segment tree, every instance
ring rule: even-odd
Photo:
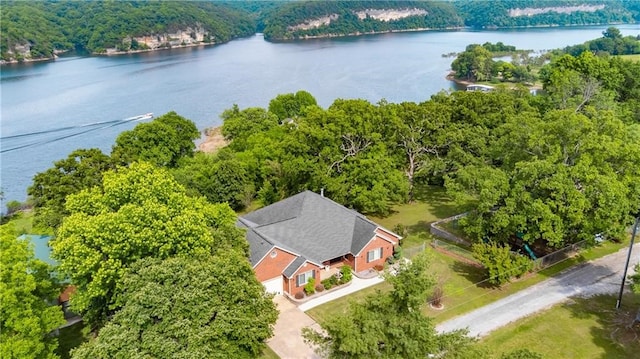
[[[239,251],[230,251],[216,256],[180,257],[161,260],[154,258],[143,259],[133,265],[123,281],[122,307],[99,333],[97,337],[73,351],[73,359],[153,357],[158,358],[255,358],[260,356],[265,345],[263,341],[272,336],[272,327],[278,316],[274,303],[258,281],[249,263]]]
[[[288,119],[293,119],[299,116],[306,107],[311,106],[316,106],[318,101],[308,92],[302,90],[295,93],[283,94],[276,96],[276,98],[272,99],[269,104],[268,111],[276,115],[280,121],[284,121]]]
[[[70,153],[66,159],[56,161],[53,167],[34,176],[33,183],[28,189],[28,194],[33,199],[35,210],[34,225],[55,228],[59,226],[64,216],[68,214],[64,205],[68,195],[77,193],[84,189],[100,185],[103,172],[113,168],[112,160],[98,149],[79,149]]]
[[[212,203],[222,203],[226,202],[235,210],[243,209],[251,200],[254,194],[254,189],[246,169],[247,165],[231,155],[227,156],[228,152],[224,152],[216,156],[198,152],[193,158],[184,158],[173,172],[177,181],[195,195],[206,197]]]
[[[179,185],[167,171],[142,163],[135,163],[127,167],[104,173],[102,186],[83,191],[68,198],[66,207],[70,214],[64,220],[52,245],[53,255],[60,263],[59,270],[69,276],[77,291],[71,302],[73,310],[82,314],[89,323],[95,326],[101,323],[121,306],[122,279],[129,266],[137,260],[148,257],[166,258],[178,255],[206,254],[238,248],[246,252],[248,245],[241,231],[235,227],[235,213],[225,204],[210,204],[203,198],[188,197],[183,187]]]
[[[65,322],[61,308],[50,303],[56,303],[57,296],[60,292],[60,287],[54,278],[47,264],[34,258],[34,253],[27,240],[18,239],[10,225],[2,225],[0,229],[0,292],[0,355],[4,358],[56,358],[54,351],[57,346],[57,338],[49,334]]]
[[[394,125],[395,129],[395,139],[397,147],[402,150],[405,157],[405,172],[408,182],[408,199],[411,203],[414,198],[414,185],[416,175],[423,171],[437,172],[442,166],[442,158],[446,154],[447,148],[452,139],[448,130],[450,120],[448,108],[434,101],[430,101],[420,104],[402,102],[398,107]]]
[[[474,351],[473,340],[466,337],[464,332],[460,331],[444,334],[438,334],[430,318],[424,316],[418,308],[425,300],[433,282],[428,275],[428,258],[417,256],[411,264],[403,265],[396,277],[389,275],[388,280],[392,281],[393,288],[390,293],[377,292],[365,298],[363,302],[351,302],[348,311],[340,316],[333,317],[321,324],[323,333],[307,328],[303,329],[303,335],[306,341],[315,345],[318,352],[329,358],[370,358],[374,357],[395,358],[423,358],[429,355],[434,355],[442,358],[483,357],[475,355],[457,356],[462,353],[470,353]],[[412,285],[413,280],[417,280],[417,286]]]
[[[495,243],[488,244],[484,243],[477,243],[473,245],[473,256],[484,265],[485,272],[485,276],[489,283],[499,286],[510,281],[511,277],[519,277],[529,271],[533,268],[533,263],[526,257],[512,253],[509,248],[498,245]]]
[[[630,214],[640,199],[640,168],[636,165],[640,159],[640,133],[614,117],[612,113],[605,111],[585,115],[567,111],[550,111],[542,118],[534,116],[515,116],[494,132],[499,135],[490,145],[494,152],[486,161],[462,168],[449,178],[447,185],[452,193],[466,193],[476,200],[475,210],[460,222],[477,241],[486,237],[499,242],[507,242],[516,232],[524,232],[523,239],[527,244],[542,239],[549,247],[559,247],[582,240],[592,240],[597,233],[606,233],[609,238],[621,238],[631,219]]]
[[[200,138],[200,133],[193,122],[172,111],[147,123],[138,124],[133,130],[122,132],[117,138],[112,150],[112,157],[117,164],[125,165],[137,161],[145,161],[161,167],[176,167],[180,158],[192,156],[195,148],[194,140]]]
[[[247,145],[246,142],[251,135],[265,132],[274,127],[279,125],[279,121],[276,115],[261,108],[251,108],[240,110],[238,106],[234,105],[231,109],[225,110],[221,116],[223,120],[222,133],[227,141],[231,141],[230,145],[234,150],[239,151],[245,150]]]
[[[494,62],[492,58],[492,53],[484,47],[476,44],[468,45],[464,52],[460,53],[456,59],[452,62],[451,67],[454,72],[456,78],[471,81],[485,81],[491,78]]]

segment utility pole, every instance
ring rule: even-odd
[[[635,223],[633,228],[632,235],[627,256],[623,274],[622,280],[618,297],[616,305],[616,309],[620,308],[623,292],[627,274],[627,272],[634,243],[635,238],[638,228],[640,220],[640,213],[637,213]]]

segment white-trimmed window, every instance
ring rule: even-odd
[[[383,249],[382,247],[367,252],[367,263],[377,260],[382,258]]]
[[[296,283],[298,287],[306,285],[309,279],[311,278],[315,278],[315,270],[311,270],[297,275],[296,279]]]

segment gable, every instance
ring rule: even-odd
[[[254,242],[257,248],[252,250],[252,264],[255,252],[265,254],[269,249],[265,243],[281,248],[303,257],[307,260],[314,263],[320,263],[352,253],[357,253],[375,237],[378,226],[362,215],[318,194],[306,191],[243,216],[240,220],[248,230],[248,240],[252,246]],[[249,233],[253,231],[255,235]]]

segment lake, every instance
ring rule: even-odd
[[[399,33],[278,43],[265,42],[260,34],[220,45],[108,57],[90,57],[66,56],[50,62],[2,66],[0,74],[1,118],[1,185],[6,200],[26,200],[26,190],[35,174],[51,167],[54,161],[64,158],[75,148],[99,148],[108,154],[118,134],[135,126],[137,122],[120,120],[151,112],[158,116],[172,110],[196,123],[199,129],[220,125],[220,114],[235,103],[242,107],[267,107],[270,100],[279,94],[306,90],[315,96],[320,106],[327,107],[337,98],[360,98],[375,102],[385,98],[388,102],[424,101],[437,92],[455,90],[455,85],[445,79],[453,59],[441,55],[461,51],[469,44],[500,41],[520,49],[547,50],[564,47],[600,37],[607,26],[571,28],[547,28],[489,31],[444,31]],[[640,25],[620,25],[622,35],[639,35]]]

